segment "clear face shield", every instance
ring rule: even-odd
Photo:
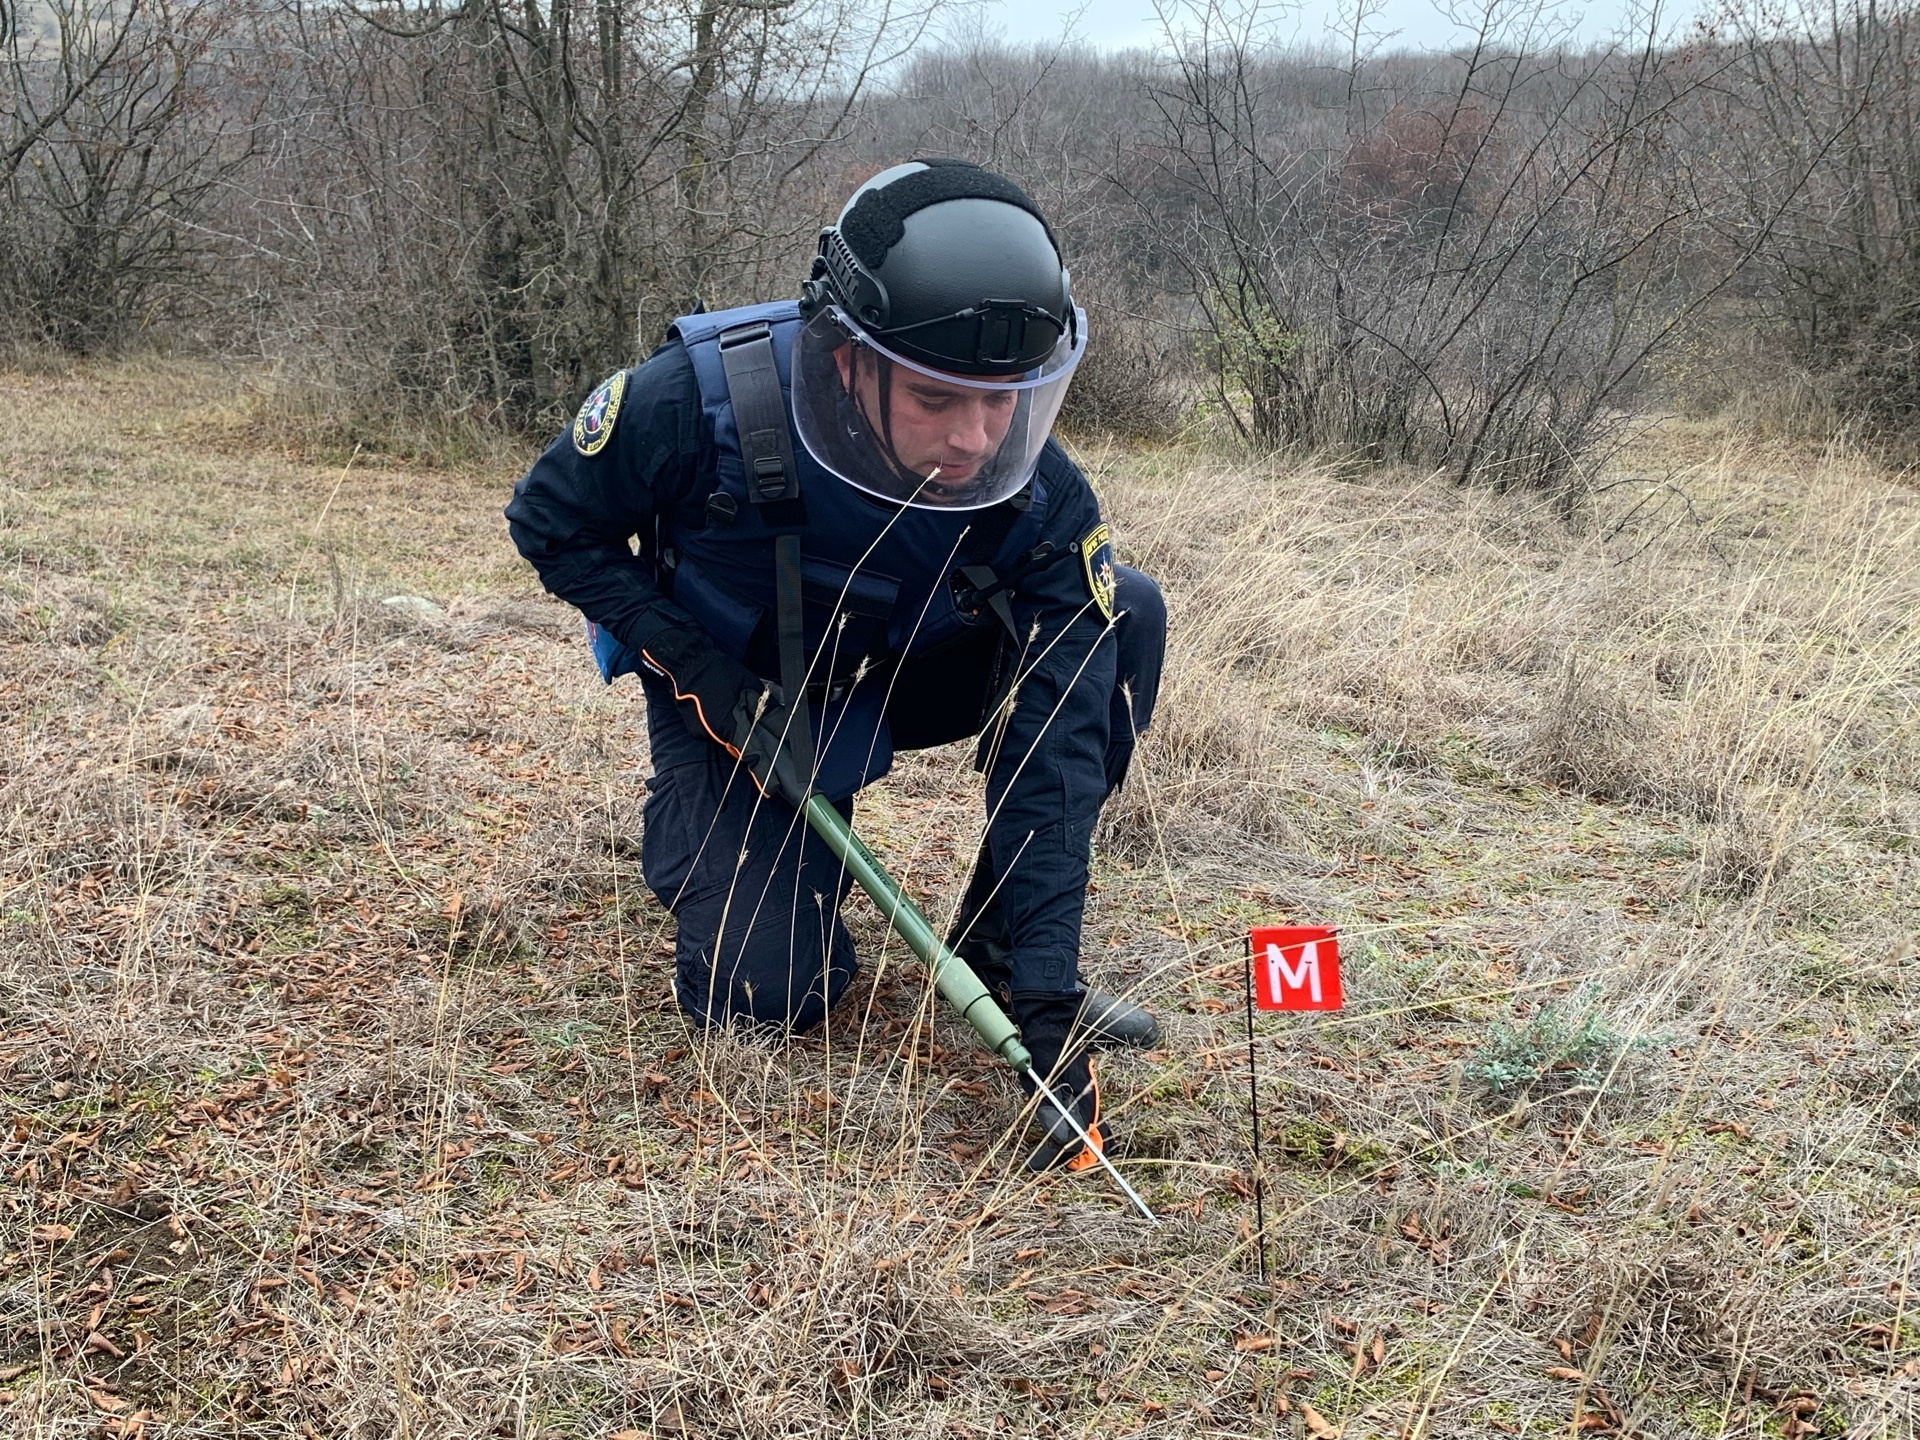
[[[976,509],[999,503],[1018,492],[1030,478],[1086,345],[1086,318],[1077,308],[1074,326],[1039,367],[1024,374],[981,378],[948,374],[902,357],[860,330],[837,305],[821,308],[797,335],[792,362],[792,395],[798,434],[815,461],[856,488],[894,503],[930,509]]]

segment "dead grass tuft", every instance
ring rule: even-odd
[[[1558,678],[1527,725],[1517,759],[1525,770],[1557,786],[1601,800],[1629,800],[1647,794],[1649,777],[1644,758],[1645,728],[1618,680],[1607,677],[1597,666],[1569,652],[1563,659]]]
[[[1698,885],[1703,892],[1716,897],[1738,900],[1779,891],[1792,871],[1794,857],[1791,836],[1778,827],[1763,824],[1744,808],[1708,830],[1699,868]]]

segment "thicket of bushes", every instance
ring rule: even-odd
[[[908,153],[959,153],[1009,170],[1040,197],[1064,238],[1098,336],[1069,421],[1154,435],[1209,421],[1259,447],[1301,446],[1570,491],[1654,377],[1694,373],[1649,363],[1686,342],[1697,371],[1703,314],[1785,356],[1812,408],[1897,448],[1920,432],[1920,215],[1912,0],[1802,10],[1733,6],[1678,40],[1654,34],[1572,51],[1534,15],[1511,15],[1447,55],[1372,54],[1363,35],[1322,54],[1272,44],[1262,5],[1199,0],[1172,9],[1161,47],[1118,55],[932,43],[931,10],[870,1],[526,0],[318,8],[286,0],[0,0],[0,323],[10,341],[87,353],[148,336],[273,358],[342,422],[472,418],[530,433],[552,430],[602,374],[646,352],[680,311],[792,293],[818,226],[858,178]]]

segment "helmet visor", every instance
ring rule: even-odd
[[[838,306],[823,306],[796,335],[792,363],[792,393],[797,432],[815,461],[856,488],[891,502],[927,509],[975,509],[997,504],[1018,492],[1030,479],[1086,343],[1086,317],[1076,309],[1075,324],[1038,368],[1004,377],[962,377],[928,367],[897,354],[861,330]]]

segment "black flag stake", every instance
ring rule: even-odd
[[[1256,1250],[1260,1280],[1264,1286],[1268,1281],[1267,1238],[1264,1210],[1264,1168],[1261,1151],[1261,1129],[1258,1099],[1257,1066],[1254,1021],[1254,978],[1250,935],[1246,942],[1246,978],[1245,1011],[1248,1087],[1252,1134],[1253,1175],[1252,1179],[1256,1209]]]

